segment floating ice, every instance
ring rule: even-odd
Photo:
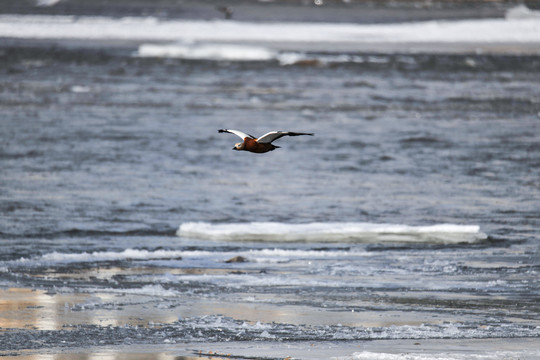
[[[522,4],[508,10],[506,14],[506,19],[540,19],[540,11],[538,10],[532,10],[530,9],[526,6]]]
[[[240,61],[264,61],[271,60],[276,58],[276,53],[263,47],[253,46],[232,45],[222,44],[199,44],[201,45],[191,44],[187,45],[183,44],[144,44],[139,47],[137,55],[141,57],[165,57],[198,60],[217,60]]]
[[[388,224],[356,223],[352,222],[338,223],[323,223],[289,224],[273,222],[258,222],[230,224],[213,224],[201,222],[182,223],[177,232],[178,236],[189,238],[228,241],[262,241],[285,242],[348,242],[402,242],[425,243],[472,243],[487,239],[486,234],[482,233],[478,225],[467,225],[445,224],[426,226],[416,226]]]
[[[540,351],[532,350],[508,351],[495,351],[491,350],[479,351],[467,351],[461,350],[461,352],[451,350],[446,352],[412,353],[389,353],[364,351],[355,353],[351,356],[343,357],[336,357],[332,360],[489,360],[528,359],[535,359],[540,355]]]
[[[178,296],[179,294],[178,292],[171,289],[164,289],[161,285],[158,284],[154,285],[146,285],[140,288],[124,289],[99,289],[99,291],[106,292],[112,292],[126,294],[132,294],[159,297],[169,297]]]
[[[37,261],[42,262],[66,263],[87,262],[111,261],[134,260],[163,259],[176,259],[181,258],[183,251],[165,250],[159,250],[153,251],[133,249],[126,249],[120,252],[104,251],[99,252],[67,253],[54,252],[42,255]],[[21,258],[18,262],[36,262],[36,259]]]
[[[133,41],[142,45],[137,53],[141,56],[168,56],[192,58],[207,56],[211,59],[216,58],[216,52],[222,56],[233,54],[236,60],[242,53],[246,58],[267,59],[273,51],[289,49],[320,49],[321,44],[325,44],[325,51],[332,51],[332,44],[342,44],[348,49],[354,49],[354,45],[369,44],[435,44],[443,51],[449,43],[465,44],[488,43],[506,44],[511,43],[530,43],[537,44],[540,40],[540,18],[536,13],[525,8],[517,8],[510,11],[506,18],[451,21],[434,21],[388,24],[316,23],[267,22],[263,23],[218,20],[212,21],[162,20],[151,17],[132,17],[126,18],[25,15],[0,15],[0,37],[42,39],[117,40]],[[195,46],[185,46],[177,44],[198,44]],[[215,44],[222,44],[221,49]]]
[[[186,343],[201,342],[205,343],[220,342],[224,343],[241,342],[250,346],[257,342],[272,340],[285,342],[298,341],[311,342],[328,341],[414,339],[442,339],[449,338],[446,331],[447,326],[454,327],[453,324],[438,326],[417,326],[389,327],[384,331],[377,327],[349,327],[336,325],[328,326],[313,326],[272,323],[263,328],[258,324],[252,325],[244,321],[222,316],[212,315],[208,316],[183,318],[173,323],[147,327],[130,325],[117,326],[79,325],[69,329],[39,331],[39,341],[35,341],[37,335],[35,331],[6,331],[1,336],[6,350],[19,350],[76,347],[92,348],[96,346],[127,344],[163,344],[164,339],[181,340]],[[412,352],[396,354],[389,348],[389,353],[360,351],[346,357],[339,357],[333,359],[350,360],[358,359],[407,360],[445,359],[449,360],[484,359],[502,360],[507,359],[537,359],[540,353],[537,349],[503,350],[499,351],[490,349],[476,351],[472,353],[460,348],[456,350]],[[496,326],[486,328],[478,324],[470,323],[460,325],[462,331],[456,339],[488,339],[512,337],[524,337],[537,338],[539,334],[537,329],[532,329],[528,326],[516,324],[507,328]]]
[[[62,0],[36,0],[36,6],[39,7],[50,7],[55,5],[61,1]]]
[[[76,93],[87,93],[91,91],[91,88],[87,86],[81,85],[75,85],[71,87],[71,92]]]

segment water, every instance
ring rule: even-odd
[[[395,341],[414,358],[462,358],[455,346],[472,343],[468,358],[535,358],[539,355],[536,341],[540,335],[539,229],[540,167],[540,59],[536,54],[400,53],[321,51],[306,43],[294,51],[263,47],[273,56],[246,61],[235,47],[233,59],[216,60],[215,51],[202,52],[202,58],[168,53],[142,55],[143,44],[96,44],[32,42],[8,41],[2,48],[0,72],[0,213],[0,348],[4,355],[85,348],[97,353],[109,346],[157,346],[195,357],[193,349],[226,349],[241,357],[360,358],[404,359],[376,341]],[[230,151],[238,137],[216,132],[223,127],[260,135],[273,129],[313,132],[313,137],[283,138],[275,142],[282,148],[263,155]],[[197,44],[180,43],[191,54],[200,50]],[[248,353],[261,344],[261,352]]]

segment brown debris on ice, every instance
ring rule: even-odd
[[[225,263],[241,263],[248,262],[250,261],[246,258],[241,256],[236,256],[230,259],[225,261]]]

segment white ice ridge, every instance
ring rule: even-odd
[[[134,249],[126,249],[120,252],[106,251],[75,253],[64,253],[54,252],[42,255],[40,258],[36,259],[21,258],[19,262],[50,262],[59,263],[89,262],[112,261],[132,260],[165,259],[170,259],[181,258],[184,253],[182,251],[168,250],[159,250],[153,251]]]
[[[347,222],[292,224],[273,222],[261,222],[214,224],[203,222],[188,222],[180,225],[176,235],[181,237],[212,240],[231,241],[313,242],[369,242],[373,243],[384,242],[442,243],[472,243],[485,240],[488,236],[481,232],[479,226],[475,225],[442,224],[426,226],[414,226],[394,224],[382,224]]]
[[[182,43],[203,42],[238,43],[244,42],[276,44],[281,42],[292,43],[330,43],[337,42],[350,44],[359,43],[472,43],[482,42],[495,43],[538,43],[540,39],[540,17],[521,8],[511,12],[507,18],[448,21],[435,21],[383,24],[325,23],[256,22],[248,22],[217,20],[210,21],[164,20],[152,17],[130,17],[122,18],[77,16],[15,15],[0,15],[0,37],[40,39],[120,40],[128,40],[152,42],[178,42]]]
[[[461,352],[455,351],[416,353],[412,352],[402,353],[396,353],[374,352],[367,351],[357,352],[350,356],[338,357],[332,358],[332,360],[435,360],[497,360],[520,359],[537,359],[540,355],[540,351],[534,349],[512,350],[506,350],[487,349],[483,350],[474,350],[468,351],[462,350]]]

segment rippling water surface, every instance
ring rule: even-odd
[[[130,53],[103,50],[14,46],[3,48],[0,60],[0,216],[0,349],[12,351],[61,347],[145,344],[309,341],[348,344],[363,340],[539,338],[540,334],[539,282],[540,114],[540,60],[537,56],[481,55],[342,54],[310,53],[290,65],[279,61],[216,61],[137,57]],[[230,151],[238,137],[216,132],[223,127],[259,135],[273,129],[314,132],[314,137],[282,138],[275,143],[282,148],[263,155]],[[539,354],[528,346],[509,355],[531,359]],[[369,353],[351,353],[346,358],[369,358]],[[441,224],[442,232],[422,229]],[[509,354],[489,353],[497,359]]]

